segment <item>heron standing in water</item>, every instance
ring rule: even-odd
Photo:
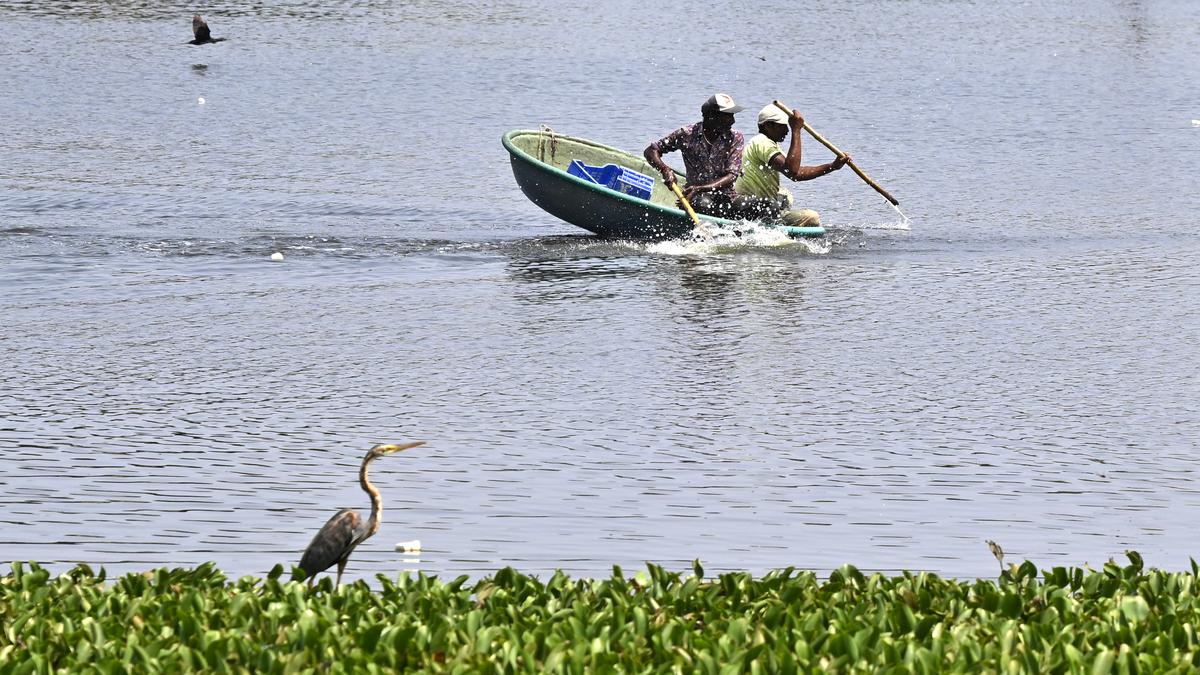
[[[397,445],[383,444],[373,446],[364,457],[359,472],[360,485],[371,499],[371,515],[365,523],[355,510],[347,508],[339,510],[317,533],[305,551],[299,564],[306,574],[311,586],[317,574],[337,563],[337,585],[341,585],[341,579],[350,555],[358,545],[376,533],[381,525],[382,501],[380,493],[368,480],[368,468],[371,462],[378,458],[423,445],[424,440]]]

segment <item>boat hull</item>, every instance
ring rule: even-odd
[[[571,161],[577,159],[589,165],[616,164],[653,177],[658,173],[641,157],[584,139],[541,131],[514,130],[504,135],[502,141],[510,156],[510,162],[516,182],[527,198],[552,215],[581,228],[605,237],[628,239],[670,239],[689,235],[694,226],[688,214],[675,207],[675,196],[661,180],[656,180],[649,200],[625,194],[569,174],[566,169]],[[780,225],[792,237],[822,236],[826,231],[820,227],[788,227]],[[740,222],[701,215],[702,220],[723,227],[736,227]]]

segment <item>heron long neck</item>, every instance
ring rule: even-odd
[[[368,456],[361,465],[359,478],[361,487],[370,496],[371,502],[371,513],[366,528],[366,532],[364,538],[372,535],[379,529],[382,513],[383,506],[380,493],[370,482],[368,476],[368,469],[370,463],[376,456]]]

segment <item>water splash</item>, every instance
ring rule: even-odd
[[[792,238],[782,229],[761,225],[751,222],[744,222],[735,227],[720,227],[711,223],[707,224],[708,231],[713,235],[711,239],[704,239],[690,235],[670,240],[641,244],[647,252],[672,256],[717,254],[759,248],[784,247],[800,247],[811,253],[820,255],[828,253],[831,247],[830,243],[820,238]]]
[[[860,224],[853,226],[859,229],[906,231],[911,230],[911,221],[907,215],[900,209],[898,205],[892,205],[900,217],[900,221],[886,223],[874,224]]]

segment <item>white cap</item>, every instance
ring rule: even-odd
[[[715,93],[702,105],[702,110],[712,109],[720,112],[733,114],[744,110],[743,106],[737,105],[729,95],[722,93]]]
[[[763,108],[758,114],[757,121],[759,125],[769,122],[773,122],[787,125],[790,117],[777,106],[772,103]]]

